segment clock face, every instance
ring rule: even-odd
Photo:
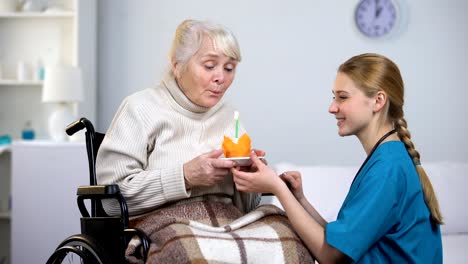
[[[398,16],[397,15],[397,8],[395,4],[392,0],[361,0],[358,5],[355,11],[355,22],[359,30],[365,35],[372,38],[378,38],[384,36],[388,34],[395,28]]]

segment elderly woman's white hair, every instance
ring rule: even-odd
[[[213,42],[215,48],[219,50],[225,55],[239,62],[241,61],[240,49],[237,40],[231,31],[221,25],[206,21],[189,20],[184,21],[177,27],[171,49],[169,54],[172,65],[179,64],[184,71],[187,63],[190,59],[200,48],[204,37],[209,37]]]

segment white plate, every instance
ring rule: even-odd
[[[250,157],[239,157],[227,158],[223,157],[219,159],[227,160],[231,160],[234,161],[240,166],[249,166],[253,163],[252,162]],[[266,159],[262,156],[257,158],[262,160]]]

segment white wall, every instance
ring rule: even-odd
[[[407,16],[401,32],[387,41],[371,41],[364,38],[355,30],[353,23],[353,12],[358,0],[347,1],[337,0],[297,0],[281,1],[277,0],[237,1],[202,0],[140,0],[136,1],[118,0],[99,0],[99,51],[98,130],[106,130],[123,96],[156,84],[167,65],[167,55],[174,30],[183,19],[189,18],[213,20],[231,28],[237,36],[241,46],[243,59],[238,68],[236,79],[226,96],[238,106],[242,120],[246,125],[256,147],[267,151],[270,162],[289,161],[301,164],[360,164],[366,155],[355,137],[339,138],[334,117],[327,112],[331,97],[332,86],[338,65],[351,56],[365,52],[377,52],[388,56],[400,66],[406,86],[406,101],[405,114],[416,146],[422,156],[422,161],[440,161],[445,160],[468,161],[468,142],[466,138],[468,109],[464,104],[468,96],[468,57],[465,50],[468,45],[468,1],[462,0],[439,1],[435,0],[399,0]]]

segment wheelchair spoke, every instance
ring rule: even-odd
[[[78,263],[95,264],[106,264],[110,263],[109,258],[99,245],[96,244],[93,239],[85,235],[75,235],[77,236],[72,236],[62,242],[56,250],[52,255],[47,262],[47,264],[66,263],[72,264]]]

